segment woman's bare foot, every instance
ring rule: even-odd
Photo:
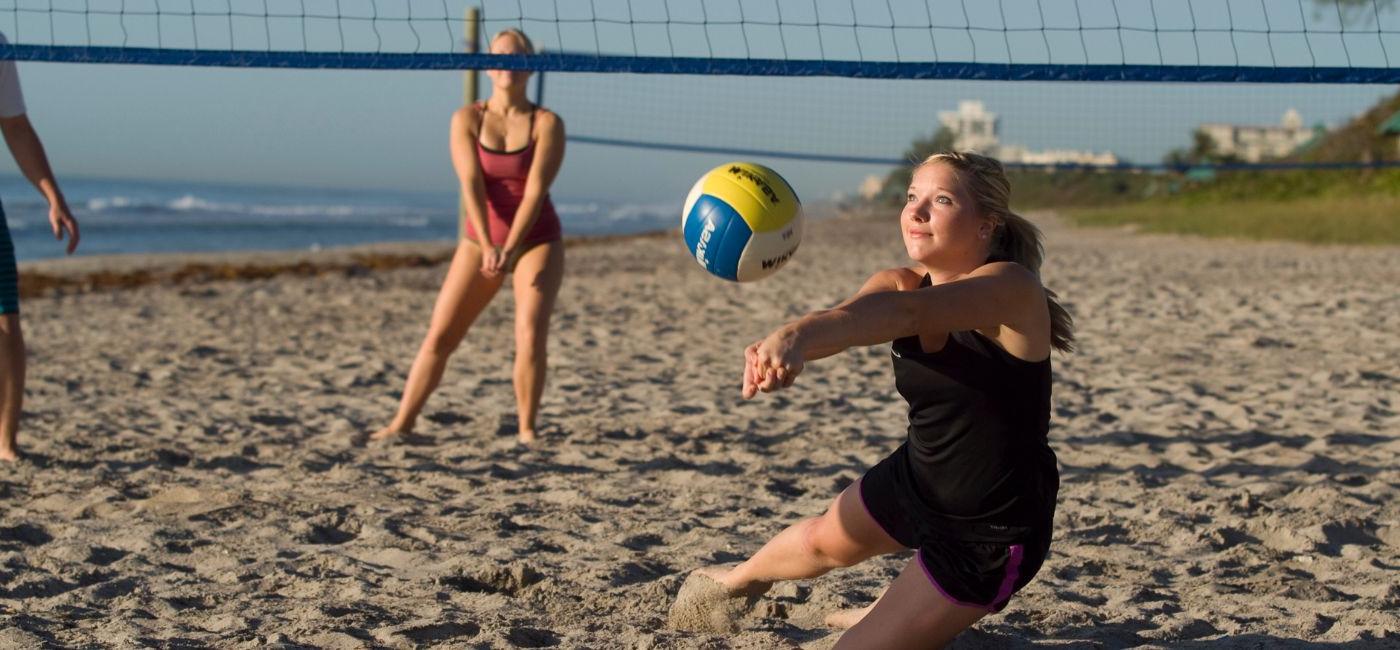
[[[772,585],[768,583],[755,583],[739,589],[732,588],[724,581],[732,571],[724,567],[708,567],[693,571],[683,583],[669,612],[668,625],[675,629],[716,634],[732,633],[740,630],[740,621],[752,608],[758,597]]]
[[[706,576],[725,587],[730,594],[736,596],[759,597],[771,589],[772,583],[756,581],[748,584],[741,584],[735,580],[734,567],[717,566],[699,568],[693,572]]]
[[[0,450],[0,462],[14,462],[19,460],[20,456],[16,449],[12,448],[4,448]]]
[[[528,446],[530,446],[537,441],[538,437],[536,433],[533,429],[520,429],[518,432],[518,439],[521,444]]]
[[[824,618],[824,623],[829,627],[840,629],[848,629],[854,626],[862,620],[873,608],[874,604],[862,608],[856,608],[840,610],[829,614]]]
[[[369,436],[368,439],[371,442],[385,441],[397,438],[403,436],[411,435],[411,429],[400,428],[391,425],[377,431]]]

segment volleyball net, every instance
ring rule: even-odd
[[[1400,83],[1400,20],[1392,0],[684,0],[500,0],[480,3],[480,24],[486,34],[505,27],[522,28],[544,48],[542,56],[518,57],[464,52],[469,36],[463,18],[472,2],[441,0],[10,0],[0,6],[0,26],[12,43],[3,56],[26,60],[212,66],[323,68],[450,69],[499,68],[559,71],[946,79],[1182,81],[1297,83]]]
[[[34,61],[200,66],[390,70],[525,69],[548,72],[549,103],[569,118],[571,142],[684,154],[879,166],[897,164],[916,137],[993,153],[1013,167],[1165,169],[1395,166],[1400,147],[1338,153],[1323,145],[1329,132],[1383,128],[1388,99],[1400,77],[1400,0],[343,0],[0,0],[0,29],[9,37],[0,57]],[[527,32],[542,52],[532,57],[468,52],[467,46],[509,26]]]

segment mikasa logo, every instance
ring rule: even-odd
[[[698,262],[708,268],[708,262],[705,256],[708,243],[716,229],[716,226],[713,219],[707,219],[700,235],[696,250],[696,258]]]

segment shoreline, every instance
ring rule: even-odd
[[[376,271],[435,266],[450,261],[456,246],[452,240],[418,240],[330,247],[313,250],[296,249],[243,250],[199,253],[121,253],[24,261],[19,263],[19,292],[22,299],[128,289],[156,284],[173,286],[219,281],[264,279],[284,275],[305,277],[331,275],[355,276]],[[680,227],[675,227],[634,233],[564,236],[566,249],[612,245],[625,242],[670,238],[680,241]],[[819,203],[806,209],[808,221],[867,218],[872,208],[859,206],[844,208]]]
[[[359,275],[376,271],[435,266],[451,260],[456,245],[450,240],[423,240],[419,241],[389,242],[308,250],[289,249],[231,251],[207,253],[129,253],[37,260],[19,263],[19,290],[21,299],[137,288],[155,284],[172,286],[219,281],[264,279],[279,276]],[[618,235],[564,237],[565,248],[607,245],[628,241],[653,239],[677,235],[673,229]]]

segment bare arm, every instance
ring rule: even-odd
[[[78,245],[79,235],[77,222],[72,216],[70,210],[54,176],[38,134],[25,114],[15,116],[0,118],[0,130],[9,149],[22,173],[46,199],[50,206],[50,221],[56,239],[62,239],[64,232],[69,234],[67,253],[72,254]]]
[[[492,248],[485,208],[485,183],[482,175],[475,145],[476,134],[479,127],[479,116],[469,105],[454,112],[450,127],[450,146],[453,165],[459,180],[466,218],[476,232],[482,249]]]
[[[801,358],[795,365],[791,364],[774,368],[763,355],[770,351],[761,349],[774,336],[801,322],[800,320],[784,326],[772,335],[745,348],[745,364],[743,378],[743,396],[747,399],[761,389],[770,391],[774,384],[787,385],[801,370],[801,366],[807,361],[816,360],[837,354],[849,346],[830,344],[823,346],[820,342],[801,351]],[[857,292],[831,309],[813,313],[818,314],[843,310],[867,295],[902,290],[915,274],[907,269],[895,268],[880,271],[869,278]]]
[[[513,219],[512,227],[504,247],[508,251],[515,251],[536,222],[549,188],[560,170],[564,154],[565,136],[563,120],[551,111],[540,110],[537,126],[538,135],[535,152],[527,178],[522,200]]]
[[[857,292],[830,310],[822,310],[827,311],[842,310],[863,297],[870,294],[894,291],[898,291],[902,288],[901,281],[904,275],[912,273],[905,269],[887,269],[876,273],[867,280]],[[811,361],[831,356],[845,350],[847,346],[831,345],[824,347],[818,345],[810,347],[804,351],[804,360]]]
[[[747,350],[743,394],[747,399],[760,390],[765,392],[790,385],[807,361],[831,355],[850,347],[880,344],[907,336],[944,334],[956,331],[1006,328],[1022,334],[1040,331],[1031,347],[1049,352],[1049,329],[1044,290],[1035,274],[1013,263],[994,263],[983,266],[960,280],[909,291],[889,288],[888,282],[876,276],[853,298],[831,309],[816,311],[783,326]]]
[[[928,334],[933,335],[976,329],[995,329],[1004,325],[1023,331],[1034,317],[1036,307],[1044,307],[1044,291],[1036,277],[1018,264],[996,263],[981,267],[964,279],[911,291],[886,290],[867,293],[833,309],[814,312],[788,325],[800,351],[821,351],[877,344],[908,336]]]

